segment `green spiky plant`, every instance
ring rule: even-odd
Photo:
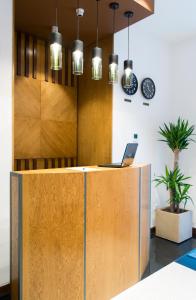
[[[157,182],[157,185],[164,184],[166,187],[170,194],[169,200],[170,206],[170,211],[180,213],[180,204],[184,202],[184,209],[188,200],[192,200],[189,194],[189,192],[191,185],[185,182],[191,177],[185,177],[181,172],[179,168],[179,155],[181,151],[187,149],[190,143],[195,141],[193,139],[195,127],[194,124],[190,126],[188,121],[184,120],[179,117],[176,123],[169,123],[168,125],[164,122],[164,126],[159,128],[159,133],[162,137],[161,141],[165,142],[167,144],[174,154],[174,166],[173,170],[169,170],[166,166],[165,175],[157,177],[158,178],[154,180]]]
[[[187,149],[190,143],[190,142],[194,141],[193,139],[195,127],[194,125],[190,126],[188,121],[184,120],[179,117],[176,124],[170,122],[168,126],[165,122],[163,128],[160,127],[159,130],[160,135],[164,138],[159,141],[162,141],[168,144],[169,148],[173,151],[174,155],[174,169],[178,167],[179,165],[179,153],[183,150]]]
[[[173,212],[180,213],[180,204],[184,204],[184,210],[188,201],[191,200],[193,203],[192,199],[189,194],[189,191],[192,185],[186,182],[191,177],[186,177],[183,175],[178,167],[177,168],[173,170],[169,170],[167,166],[166,165],[165,171],[165,175],[159,176],[155,179],[156,185],[157,186],[163,184],[165,185],[167,190],[168,190],[170,195],[168,201],[170,205],[170,211]]]

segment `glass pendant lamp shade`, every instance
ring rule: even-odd
[[[124,70],[123,83],[123,87],[126,88],[130,88],[132,84],[132,78],[133,68],[133,64],[132,60],[125,60],[124,63]]]
[[[84,10],[83,8],[79,8],[79,0],[77,2],[76,16],[77,18],[77,37],[75,41],[73,42],[72,55],[72,74],[75,75],[81,75],[83,74],[84,56],[84,46],[83,41],[81,41],[79,37],[80,33],[80,22],[81,16],[82,18],[84,14]]]
[[[113,43],[113,51],[112,53],[109,57],[109,84],[114,84],[118,82],[118,56],[114,51],[114,41]],[[115,2],[111,2],[109,5],[109,8],[113,10],[113,37],[115,33],[115,28],[116,10],[120,9],[119,8],[119,3]]]
[[[82,75],[83,73],[83,59],[84,61],[83,54],[83,41],[79,40],[75,40],[73,44],[72,57],[72,71],[74,75]]]
[[[99,1],[101,0],[96,0],[97,6],[97,17],[96,15],[97,22],[96,45],[97,46],[92,49],[92,79],[95,80],[101,80],[102,78],[102,47],[101,49],[98,45],[99,39]]]
[[[98,47],[94,47],[92,53],[92,79],[94,80],[98,80],[102,79],[102,49]]]
[[[109,57],[109,83],[112,84],[117,83],[118,81],[118,55],[114,54],[111,54]]]
[[[131,11],[126,11],[124,14],[128,21],[128,54],[128,59],[124,61],[124,70],[123,83],[123,87],[126,88],[130,88],[132,86],[132,82],[133,66],[133,61],[129,59],[130,57],[130,38],[129,34],[130,18],[133,17],[133,12]]]
[[[51,69],[54,70],[61,70],[62,68],[62,37],[61,33],[58,32],[58,26],[52,26],[52,29],[50,43],[50,59]]]

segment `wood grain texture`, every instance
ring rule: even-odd
[[[23,175],[23,210],[22,214],[23,222],[23,242],[22,246],[23,250],[23,291],[23,299],[28,300],[55,300],[53,299],[64,300],[83,299],[83,202],[83,186],[84,188],[83,176],[81,173],[69,174],[33,174],[35,176]]]
[[[41,127],[41,122],[39,119],[27,118],[19,118],[15,117],[14,126],[14,157],[15,159],[20,158],[35,158],[40,157],[40,149]]]
[[[41,39],[34,36],[28,33],[25,34],[20,32],[16,32],[15,35],[15,75],[21,76],[25,76],[29,78],[37,79],[41,81],[44,81],[67,86],[74,86],[74,82],[72,74],[71,65],[71,50],[65,49],[63,46],[62,52],[62,56],[63,62],[61,71],[52,71],[50,68],[50,49],[48,39]]]
[[[40,81],[29,78],[18,76],[15,79],[14,99],[15,103],[14,108],[14,113],[15,117],[27,117],[31,118],[40,119],[41,111],[41,90]]]
[[[68,87],[67,87],[60,85],[49,83],[42,81],[41,84],[41,116],[42,120],[58,121],[71,122],[75,122],[76,124],[77,118],[77,110],[76,93],[74,88]]]
[[[19,247],[18,243],[19,243],[18,239],[19,213],[18,215],[19,209],[19,181],[18,176],[11,176],[11,198],[10,217],[11,221],[10,232],[11,245],[10,262],[11,267],[10,270],[11,292],[11,299],[14,300],[18,300],[19,290],[19,278],[18,251]]]
[[[46,65],[46,42],[29,36],[28,42],[25,43],[25,34],[16,34],[17,44],[16,52],[17,62],[17,66],[22,76],[26,70],[26,57],[25,53],[29,52],[29,63],[28,67],[29,71],[29,77],[17,76],[15,78],[14,107],[14,159],[21,159],[21,169],[25,169],[22,164],[24,159],[33,159],[54,157],[71,159],[76,157],[77,147],[77,106],[76,91],[74,87],[65,86],[65,75],[62,79],[62,84],[53,84],[44,80],[52,81],[51,76],[51,70],[46,70],[46,66],[49,68],[49,61]],[[43,162],[38,160],[37,166],[44,167]],[[71,72],[71,68],[67,66],[67,72]],[[71,86],[71,74],[69,82]],[[65,57],[65,50],[63,52]],[[25,46],[29,48],[27,50]],[[56,77],[58,82],[58,76]],[[38,79],[33,79],[33,77]]]
[[[138,281],[139,267],[139,220],[139,169],[125,168],[127,169],[112,170],[96,172],[91,172],[87,173],[87,210],[86,233],[86,246],[87,268],[86,280],[87,300],[107,300],[111,298],[129,287]]]
[[[149,243],[150,239],[150,204],[151,199],[150,198],[151,180],[151,176],[150,165],[141,168],[141,195],[140,206],[141,204],[140,211],[140,277],[141,279],[148,265],[150,256],[149,250],[150,251]]]
[[[86,48],[85,55],[85,64],[84,75],[79,79],[78,104],[78,165],[91,165],[111,162],[112,158],[112,87],[108,83],[108,57],[112,50],[112,44],[113,42],[112,37],[110,37],[100,42],[100,44],[103,49],[103,79],[99,81],[93,81],[91,78],[91,56],[92,46]]]
[[[61,157],[65,156],[69,157],[76,156],[76,122],[62,122],[46,120],[41,122],[41,157],[46,157],[44,158],[51,157]]]

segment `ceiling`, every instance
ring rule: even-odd
[[[55,8],[58,7],[58,21],[59,29],[63,36],[65,46],[70,46],[72,41],[76,38],[76,22],[75,11],[77,3],[77,0],[15,0],[15,29],[23,32],[27,32],[42,38],[48,39],[51,30],[51,26],[55,24]],[[153,13],[154,9],[154,0],[118,0],[120,7],[117,13],[116,24],[116,31],[119,31],[127,26],[127,21],[123,15],[124,11],[131,10],[135,13],[131,23],[139,22],[138,21],[145,18]],[[93,43],[95,40],[96,26],[96,0],[80,0],[80,7],[85,8],[85,14],[80,23],[80,37],[87,45]],[[102,0],[100,3],[100,38],[104,38],[112,33],[112,12],[109,8],[109,4],[113,0]]]
[[[143,21],[135,25],[142,28],[140,29],[146,34],[154,35],[164,39],[171,43],[175,43],[179,41],[182,41],[191,37],[196,37],[196,0],[155,0],[155,9],[156,13],[149,18],[145,20],[145,27]]]

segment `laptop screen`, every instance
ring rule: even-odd
[[[135,157],[136,151],[137,151],[138,143],[128,143],[126,146],[126,147],[123,157],[122,162],[122,166],[130,166],[132,164]]]

